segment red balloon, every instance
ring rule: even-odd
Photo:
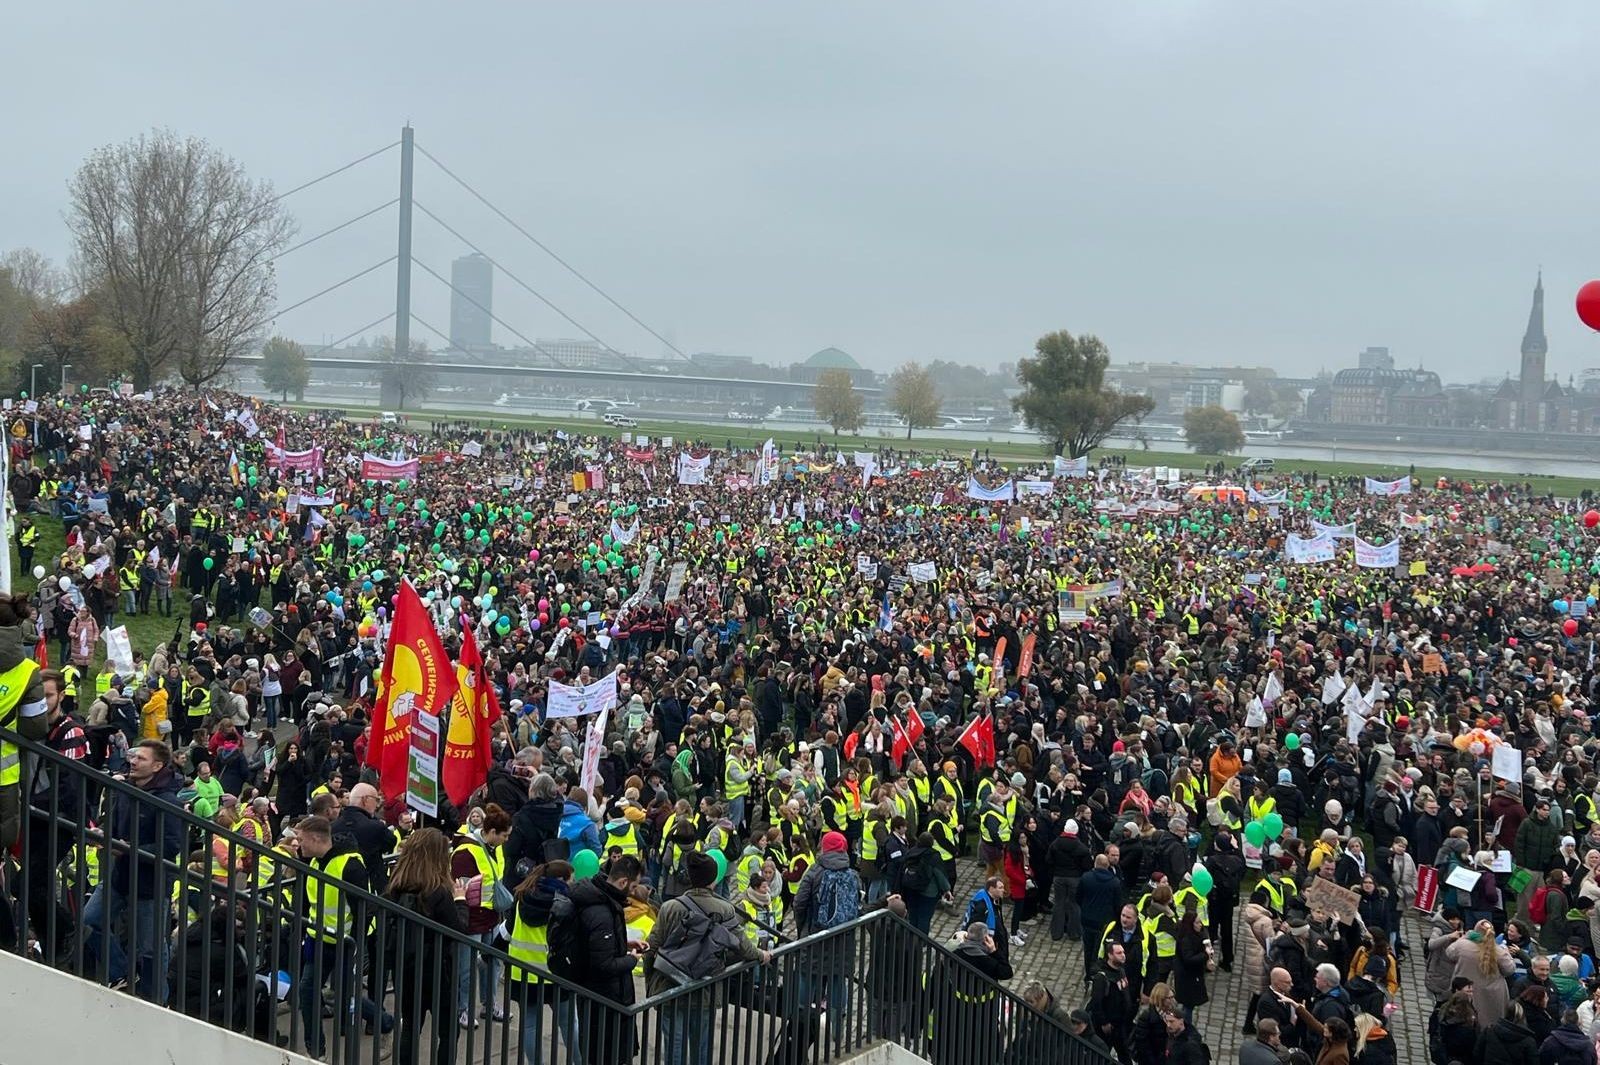
[[[1579,290],[1576,297],[1576,310],[1581,321],[1592,329],[1600,331],[1600,280],[1591,280],[1583,285]]]
[[[1583,523],[1586,528],[1592,529],[1600,524],[1600,511],[1591,509],[1585,512],[1583,516]]]
[[[1567,637],[1573,637],[1577,634],[1579,627],[1578,623],[1575,619],[1569,618],[1563,622],[1562,629],[1564,633]]]

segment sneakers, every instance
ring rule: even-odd
[[[1019,934],[1014,934],[1009,937],[1009,941],[1012,946],[1020,947],[1025,944],[1025,938]]]
[[[458,1027],[463,1030],[473,1030],[476,1026],[476,1020],[469,1015],[468,1011],[464,1010],[459,1013],[458,1020]]]

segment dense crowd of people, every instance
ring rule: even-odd
[[[887,907],[925,933],[942,907],[956,917],[948,969],[1016,984],[1040,1022],[1009,1040],[1008,1061],[1051,1061],[1054,1024],[1136,1065],[1209,1060],[1197,1019],[1219,971],[1241,966],[1252,992],[1240,1062],[1387,1065],[1395,1059],[1394,1010],[1427,1019],[1434,1061],[1595,1061],[1595,902],[1600,896],[1593,635],[1600,514],[1521,484],[1269,476],[1236,492],[1195,492],[1155,470],[1039,464],[1005,470],[981,453],[853,452],[780,438],[770,450],[463,424],[381,425],[277,409],[222,392],[76,396],[9,411],[17,553],[39,591],[0,613],[0,663],[37,687],[6,708],[54,750],[536,968],[498,967],[457,943],[425,939],[356,1005],[375,1027],[395,1025],[400,1060],[450,1060],[456,1031],[505,1021],[506,981],[526,1003],[543,968],[620,1007]],[[451,656],[471,631],[502,709],[486,778],[467,800],[421,819],[367,767],[379,669],[402,579],[415,588]],[[167,894],[159,868],[123,859],[54,854],[27,872],[31,904],[2,929],[10,943],[58,960],[69,936],[94,942],[128,919],[145,937],[98,975],[156,1001],[172,996],[155,914],[171,905],[181,935],[205,936],[211,915]],[[517,1010],[525,1060],[556,1040],[591,1064],[633,1060],[636,1038],[621,1012],[552,1009]],[[0,806],[10,838],[34,830],[44,807],[81,811],[109,840],[125,840],[149,808],[57,773],[30,777],[26,805]],[[938,1017],[1000,1030],[996,1008],[932,972],[908,1030],[928,1021],[936,1058],[958,1061]],[[261,884],[260,858],[176,827],[167,860],[197,863],[213,884]],[[587,719],[547,716],[553,688],[616,677],[603,750],[585,752]],[[346,972],[356,961],[314,896],[305,944],[292,945],[302,971]],[[843,956],[800,979],[791,1001],[837,1012],[858,985]],[[667,1015],[672,1061],[708,1061],[714,1025],[692,1007]],[[1026,961],[1041,939],[1082,944],[1083,972],[1042,972]],[[307,1050],[319,1054],[326,988],[297,980]],[[172,636],[149,647],[116,645],[124,621],[171,616]],[[1431,1002],[1406,1001],[1401,972],[1423,966]],[[416,995],[415,980],[444,966],[450,986]]]

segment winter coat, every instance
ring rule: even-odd
[[[1481,1032],[1477,1046],[1476,1065],[1539,1065],[1539,1049],[1530,1030],[1525,1024],[1502,1018]],[[1474,993],[1476,999],[1477,989],[1475,984]]]
[[[581,850],[590,850],[600,854],[601,843],[598,826],[583,807],[570,800],[565,802],[560,822],[559,836],[569,842],[569,854],[575,855]]]
[[[1134,1065],[1164,1065],[1167,1056],[1168,1036],[1164,1020],[1160,1013],[1148,1006],[1140,1009],[1133,1022],[1129,1044]]]
[[[1529,815],[1516,831],[1513,847],[1513,857],[1517,865],[1541,873],[1551,868],[1555,861],[1561,833],[1558,823],[1551,816],[1541,820]]]
[[[1435,1001],[1441,1001],[1449,994],[1454,971],[1454,964],[1446,955],[1446,948],[1460,936],[1453,932],[1441,914],[1436,913],[1431,918],[1428,939],[1426,943],[1427,953],[1425,988]]]
[[[631,1005],[636,998],[632,973],[638,959],[629,953],[624,910],[625,898],[598,873],[595,877],[574,882],[569,895],[573,906],[574,936],[570,950],[570,965],[562,965],[558,974],[621,1006]]]
[[[1596,1065],[1597,1059],[1594,1042],[1577,1026],[1561,1025],[1554,1029],[1539,1048],[1539,1058],[1541,1065]]]
[[[1083,928],[1094,931],[1101,931],[1118,917],[1126,898],[1126,893],[1120,877],[1111,870],[1092,869],[1079,880],[1077,895]]]
[[[1197,931],[1179,932],[1176,947],[1176,961],[1173,974],[1174,993],[1179,1003],[1191,1007],[1200,1007],[1210,1000],[1206,982],[1207,964],[1210,959],[1205,938]]]
[[[825,870],[850,869],[848,851],[828,851],[819,855],[817,861],[807,869],[801,879],[795,894],[793,908],[797,928],[803,935],[820,930],[815,924],[814,904],[816,891]]]
[[[1463,977],[1473,981],[1473,997],[1480,1030],[1487,1031],[1503,1017],[1509,1002],[1509,989],[1504,979],[1496,979],[1479,971],[1479,945],[1464,936],[1447,946],[1445,953],[1453,966],[1450,978]],[[1514,965],[1508,951],[1501,945],[1495,945],[1497,969],[1501,977],[1509,977],[1514,972]],[[1536,1055],[1537,1047],[1532,1047],[1530,1052]],[[1531,1045],[1531,1032],[1528,1037]]]
[[[1244,978],[1244,987],[1252,992],[1263,990],[1268,986],[1269,971],[1265,961],[1268,942],[1273,934],[1274,922],[1270,910],[1252,901],[1244,905],[1241,916],[1244,929],[1242,974]]]
[[[1372,1030],[1365,1044],[1355,1056],[1354,1060],[1357,1065],[1396,1065],[1397,1053],[1394,1041],[1382,1027]]]
[[[559,838],[563,809],[562,803],[557,799],[528,800],[513,818],[512,829],[505,847],[506,869],[516,871],[520,862],[526,861],[530,868],[546,862],[545,844]]]
[[[110,804],[109,837],[131,847],[137,834],[138,850],[137,855],[117,848],[110,875],[111,886],[126,897],[145,899],[166,897],[174,876],[169,871],[185,848],[186,834],[180,812],[179,793],[185,782],[170,764],[159,769],[141,788],[146,794],[138,804],[114,792],[107,795]]]

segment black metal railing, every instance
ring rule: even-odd
[[[733,967],[716,977],[624,1004],[514,958],[497,947],[339,879],[311,863],[238,835],[135,786],[1,729],[0,738],[23,750],[25,811],[20,851],[0,918],[0,946],[254,1038],[339,1063],[536,1063],[599,1065],[632,1061],[692,1065],[813,1065],[841,1060],[880,1040],[891,1040],[938,1064],[999,1062],[1105,1065],[1110,1059],[897,917],[878,909],[844,926],[777,947],[768,964]]]

